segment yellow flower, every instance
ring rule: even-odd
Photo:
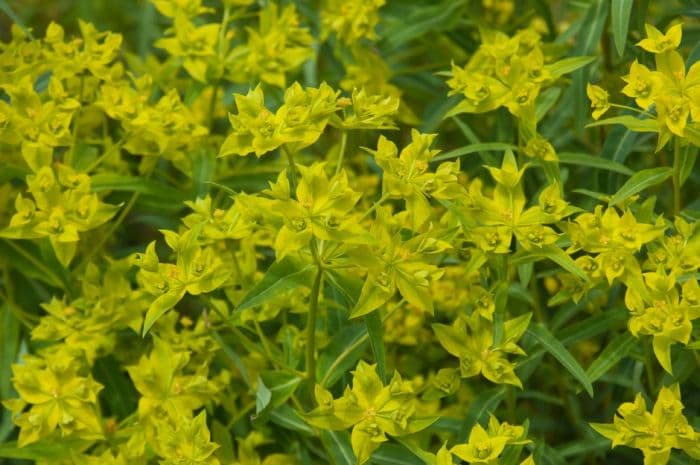
[[[646,66],[639,64],[636,59],[631,66],[629,76],[622,78],[627,84],[622,90],[623,94],[633,98],[639,107],[646,110],[652,105],[660,90],[660,78],[656,72],[652,72]]]
[[[589,83],[587,86],[587,95],[591,103],[593,111],[592,115],[595,120],[599,119],[610,107],[608,92],[600,87]]]
[[[694,458],[698,458],[698,444],[700,440],[700,433],[696,432],[682,413],[683,407],[681,401],[679,385],[677,383],[667,387],[662,387],[651,413],[647,411],[646,403],[641,394],[637,394],[634,402],[623,403],[619,408],[612,424],[595,423],[591,425],[598,433],[611,440],[613,447],[620,445],[641,449],[644,456],[644,465],[667,465],[672,449],[682,449]]]
[[[676,49],[680,44],[682,36],[682,24],[677,24],[668,28],[665,34],[661,33],[657,28],[649,24],[645,24],[645,30],[648,37],[635,44],[647,51],[657,54]]]

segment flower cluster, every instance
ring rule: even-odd
[[[626,85],[622,89],[622,94],[633,99],[638,108],[633,109],[643,117],[637,121],[630,115],[611,119],[609,123],[620,123],[634,130],[658,133],[657,152],[663,148],[672,137],[682,138],[695,145],[700,145],[699,131],[700,125],[700,66],[696,62],[686,70],[686,64],[682,55],[677,50],[681,42],[682,34],[682,24],[671,25],[664,34],[649,23],[645,27],[647,37],[636,44],[641,48],[653,54],[656,68],[653,70],[635,60],[630,66],[628,75],[622,78]],[[597,120],[612,106],[620,106],[610,103],[608,91],[598,86],[589,84],[587,91],[593,110],[593,117]]]
[[[0,51],[0,392],[0,460],[26,459],[41,465],[353,465],[396,463],[518,465],[595,462],[608,444],[592,438],[587,423],[618,410],[612,424],[591,425],[613,444],[642,450],[645,465],[664,465],[686,455],[700,460],[697,406],[691,394],[700,364],[700,241],[697,161],[699,104],[697,50],[690,51],[675,9],[665,34],[644,22],[647,9],[599,0],[575,4],[498,0],[476,2],[372,0],[273,1],[233,0],[126,0],[127,16],[108,2],[90,2],[96,23],[131,31],[138,16],[138,37],[101,30],[86,20],[58,25],[38,9],[20,13]],[[587,81],[616,83],[630,105],[613,104],[606,90]],[[605,460],[634,463],[634,451],[615,448]],[[32,13],[48,27],[40,31],[19,22]],[[595,121],[587,126],[586,89]],[[603,118],[614,107],[622,113]]]
[[[655,465],[666,464],[669,460],[672,449],[682,449],[692,457],[696,458],[700,457],[700,450],[698,446],[700,439],[700,434],[692,428],[682,413],[683,407],[681,401],[679,384],[675,384],[668,387],[662,387],[651,412],[647,410],[646,402],[641,394],[637,394],[634,401],[621,404],[612,424],[592,424],[593,428],[608,439],[612,440],[613,446],[623,445],[639,449],[643,452],[645,465]]]

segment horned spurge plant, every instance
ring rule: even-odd
[[[700,84],[697,9],[690,3],[591,0],[587,2],[359,0],[335,1],[172,0],[41,2],[0,1],[0,94],[0,463],[51,465],[397,465],[692,464],[700,461],[700,204],[696,160],[700,144]]]

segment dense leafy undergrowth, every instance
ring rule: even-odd
[[[313,465],[443,465],[700,464],[700,228],[699,171],[694,168],[700,142],[700,38],[697,3],[608,0],[568,2],[485,0],[279,0],[2,1],[0,60],[0,463],[55,465]]]

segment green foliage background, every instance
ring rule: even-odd
[[[660,216],[674,218],[670,167],[661,181],[627,180],[640,171],[674,165],[672,143],[656,153],[657,135],[618,125],[587,126],[592,120],[586,85],[592,81],[609,91],[612,101],[622,102],[623,79],[634,60],[653,68],[655,58],[634,44],[645,37],[645,22],[664,32],[671,23],[683,22],[681,50],[688,68],[700,58],[700,3],[655,1],[548,1],[390,0],[381,9],[376,41],[367,45],[386,61],[406,109],[395,131],[380,131],[401,148],[411,143],[411,129],[437,134],[433,144],[448,160],[459,158],[462,178],[492,180],[485,166],[500,167],[507,147],[523,148],[517,119],[504,107],[486,113],[445,116],[463,97],[449,96],[444,72],[464,63],[481,47],[480,27],[490,27],[511,35],[537,19],[548,28],[543,35],[546,50],[558,58],[588,56],[594,60],[564,76],[538,97],[538,133],[554,146],[565,200],[586,212],[608,202],[632,207],[640,219],[651,207],[646,224]],[[696,431],[700,431],[700,334],[696,320],[689,344],[673,348],[673,375],[663,370],[655,358],[650,337],[634,338],[629,333],[624,284],[618,282],[590,290],[580,301],[547,305],[561,283],[557,280],[572,269],[544,255],[533,260],[534,267],[514,267],[489,291],[494,299],[507,298],[510,317],[533,312],[533,322],[519,343],[528,355],[517,359],[516,370],[524,389],[479,378],[463,378],[458,393],[433,413],[440,417],[420,437],[386,442],[370,460],[377,465],[435,463],[435,456],[421,457],[416,448],[435,455],[444,441],[463,444],[475,423],[487,424],[489,413],[512,424],[529,423],[525,448],[538,464],[642,464],[640,451],[624,447],[610,449],[611,442],[594,431],[589,423],[610,423],[619,405],[642,393],[650,409],[661,387],[679,383],[686,418]],[[0,396],[4,401],[16,397],[11,366],[52,343],[29,336],[32,328],[47,314],[40,304],[80,293],[84,261],[94,260],[103,271],[112,260],[131,259],[155,239],[162,262],[169,256],[159,230],[177,230],[190,210],[185,203],[209,194],[223,207],[229,192],[260,193],[289,165],[282,152],[256,157],[215,158],[231,127],[225,112],[237,113],[233,93],[245,94],[258,83],[221,79],[213,96],[212,114],[199,110],[194,118],[211,130],[205,143],[187,153],[192,165],[183,171],[167,158],[159,158],[150,174],[139,167],[140,155],[119,151],[128,169],[122,173],[92,172],[92,188],[107,204],[127,206],[127,214],[81,236],[76,263],[62,266],[46,240],[0,238],[1,311],[0,316]],[[346,431],[312,430],[295,411],[310,410],[318,400],[302,375],[309,361],[284,359],[291,344],[283,340],[281,317],[226,324],[237,310],[259,309],[260,301],[223,304],[221,316],[215,307],[230,296],[220,291],[191,293],[176,305],[178,315],[196,322],[211,316],[202,353],[211,351],[211,373],[240,372],[241,358],[259,350],[279,361],[256,361],[269,372],[269,387],[294,384],[292,392],[266,392],[259,386],[225,390],[215,402],[204,402],[219,461],[244,465],[239,441],[257,428],[272,440],[257,449],[261,459],[281,452],[303,463],[347,464],[352,451]],[[390,303],[363,319],[347,318],[353,303],[339,292],[355,286],[356,296],[365,278],[362,272],[354,283],[326,287],[319,304],[330,314],[334,305],[344,310],[324,325],[316,359],[321,379],[336,358],[341,361],[328,386],[337,399],[350,383],[357,359],[378,363],[381,370],[429,383],[439,367],[456,366],[433,336],[432,323],[452,324],[452,314],[441,313],[442,295],[435,316],[421,312],[416,329],[405,322],[383,321]],[[122,33],[124,40],[118,57],[139,73],[151,71],[141,60],[151,55],[163,63],[169,54],[153,45],[173,24],[150,3],[142,0],[0,0],[0,41],[10,42],[12,22],[40,38],[52,20],[64,26],[68,38],[79,34],[78,19],[93,23],[98,30]],[[120,352],[99,354],[90,367],[90,375],[104,386],[97,403],[103,420],[117,425],[134,416],[141,396],[128,369],[151,351],[153,337],[142,337],[138,328],[122,327],[114,337]],[[118,450],[126,435],[86,446],[69,435],[17,448],[18,429],[8,408],[0,412],[0,463],[90,463],[76,455]],[[292,2],[315,39],[314,57],[287,73],[287,82],[315,88],[323,81],[338,89],[351,52],[334,38],[320,41],[320,3],[300,0]],[[255,282],[239,283],[235,296],[253,299],[272,282],[306,310],[315,274],[292,260],[278,261],[269,240],[259,250]],[[380,130],[347,131],[345,159],[355,190],[377,194],[383,170],[363,147],[375,149]],[[15,150],[0,140],[0,226],[9,224],[17,192],[24,192],[26,168]],[[700,171],[695,164],[697,140],[684,148],[689,165],[681,199],[682,217],[694,228],[700,213]],[[334,170],[342,131],[328,127],[317,142],[295,154],[301,166],[326,159]],[[189,105],[211,89],[211,83],[200,83],[179,67],[171,77],[163,69],[157,84],[170,84]],[[544,170],[530,168],[521,183],[531,204],[550,180]],[[284,89],[263,85],[269,109],[284,101]],[[307,330],[306,315],[285,311],[285,322]],[[669,464],[700,463],[675,449]],[[207,22],[221,20],[221,5],[204,1],[216,11],[203,15]],[[133,289],[143,290],[132,267],[123,271]],[[263,402],[263,421],[251,421],[257,403]],[[117,142],[118,124],[109,125],[106,138]],[[255,27],[255,13],[234,27]],[[450,209],[434,201],[433,213],[440,216]],[[150,303],[140,297],[139,324]],[[290,402],[293,391],[302,399],[304,410]],[[469,259],[456,252],[449,257],[464,265]],[[362,198],[360,211],[372,208],[372,200]],[[416,339],[403,343],[397,334],[403,331]],[[498,12],[501,4],[513,4],[511,13]],[[485,265],[497,275],[498,258]],[[281,364],[299,377],[286,379]],[[698,278],[695,267],[683,279]],[[88,141],[79,150],[91,151]],[[497,463],[516,463],[515,457]]]

